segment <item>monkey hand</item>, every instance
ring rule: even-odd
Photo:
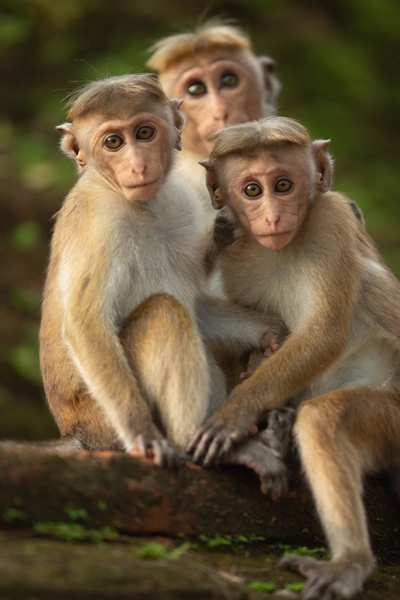
[[[142,435],[136,437],[134,449],[129,453],[133,456],[140,456],[152,460],[153,463],[158,466],[167,468],[176,469],[179,465],[181,457],[176,448],[165,439],[150,439]]]
[[[270,430],[264,430],[252,438],[234,445],[230,451],[217,461],[221,464],[236,464],[245,466],[256,472],[260,479],[262,493],[270,495],[272,499],[276,500],[287,494],[288,484],[287,469],[283,459],[283,446]]]
[[[259,421],[260,435],[266,443],[272,447],[276,440],[279,444],[276,448],[285,455],[289,447],[292,432],[296,417],[296,412],[293,408],[286,407],[271,409],[262,414]]]
[[[218,461],[229,453],[234,444],[257,434],[258,430],[257,425],[257,417],[252,415],[248,409],[242,413],[232,411],[231,405],[226,405],[220,409],[205,422],[197,431],[194,437],[187,448],[188,453],[193,455],[192,458],[193,462],[208,467],[218,463]]]
[[[218,214],[215,221],[213,235],[215,243],[219,251],[223,250],[224,247],[231,245],[240,238],[242,234],[240,229],[238,226],[232,213],[228,207],[224,207]]]
[[[283,341],[284,332],[270,329],[263,334],[260,343],[261,352],[257,351],[253,351],[250,356],[247,368],[248,370],[239,375],[241,381],[250,377],[260,365],[267,361],[281,346]]]

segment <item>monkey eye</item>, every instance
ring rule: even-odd
[[[229,72],[223,74],[220,81],[221,87],[234,87],[236,86],[238,82],[238,77],[233,73]]]
[[[140,140],[149,140],[153,138],[156,132],[156,131],[153,127],[145,125],[138,128],[136,132],[136,138]]]
[[[104,146],[107,148],[111,150],[115,150],[122,146],[124,142],[124,140],[121,136],[114,134],[107,137],[104,142]]]
[[[195,81],[190,84],[187,88],[187,93],[193,96],[197,96],[205,94],[207,91],[205,84],[201,81]]]
[[[293,184],[289,179],[285,178],[281,178],[276,182],[274,187],[274,191],[278,193],[285,193],[289,192],[292,188]]]
[[[243,190],[244,195],[250,198],[255,198],[261,195],[263,191],[262,187],[258,184],[254,182],[253,182],[246,185]]]

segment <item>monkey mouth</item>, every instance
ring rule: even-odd
[[[271,237],[275,237],[292,234],[292,231],[285,231],[283,232],[274,232],[266,234],[260,234],[256,236],[259,238]]]
[[[128,186],[127,185],[128,189],[137,189],[149,186],[154,184],[160,182],[161,177],[159,177],[154,180],[140,184],[139,184]]]

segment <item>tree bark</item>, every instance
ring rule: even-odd
[[[86,509],[85,526],[92,528],[113,526],[128,534],[147,535],[161,534],[167,536],[227,535],[262,536],[271,543],[294,544],[314,546],[325,542],[310,494],[296,461],[290,463],[289,492],[287,497],[274,501],[260,492],[258,477],[245,467],[225,466],[207,470],[187,462],[176,471],[162,470],[146,460],[118,453],[104,452],[54,453],[48,450],[0,449],[0,514],[2,518],[2,528],[31,526],[39,522],[60,522],[68,520],[66,509]],[[399,551],[400,510],[384,479],[370,478],[365,489],[365,501],[374,551],[382,557]]]

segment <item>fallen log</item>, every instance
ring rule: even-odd
[[[84,525],[90,528],[116,527],[122,532],[135,535],[196,536],[206,533],[210,537],[217,535],[261,536],[271,543],[314,546],[325,542],[307,486],[296,462],[289,464],[289,492],[287,496],[275,502],[260,492],[258,479],[253,472],[243,467],[224,466],[206,470],[188,462],[175,472],[158,468],[149,461],[114,452],[99,452],[57,453],[47,450],[1,448],[0,453],[0,505],[1,527],[25,527],[40,523],[66,521],[67,511],[85,509]],[[365,500],[374,551],[380,556],[399,552],[400,510],[385,481],[371,477],[366,483]]]

